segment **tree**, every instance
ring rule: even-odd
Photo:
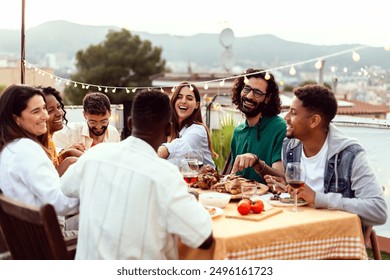
[[[165,60],[161,58],[162,48],[158,47],[153,47],[149,40],[142,41],[138,35],[132,36],[129,30],[123,29],[119,32],[111,31],[107,34],[105,41],[97,45],[92,45],[85,50],[78,51],[76,55],[76,64],[77,72],[70,76],[70,80],[91,85],[97,85],[117,87],[146,87],[151,85],[151,76],[166,71],[165,66]],[[98,87],[90,86],[89,89],[84,89],[79,85],[76,87],[72,84],[66,87],[64,91],[65,95],[65,102],[69,104],[81,104],[84,96],[87,92],[94,91],[98,91]],[[110,89],[105,92],[105,87],[101,87],[101,91],[107,94],[113,104],[132,100],[134,93],[128,93],[123,89],[118,89],[114,92]]]

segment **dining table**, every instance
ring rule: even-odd
[[[237,201],[231,201],[223,210],[221,214],[212,218],[212,225],[215,242],[211,250],[193,249],[179,242],[179,258],[183,260],[240,260],[245,259],[249,260],[266,259],[279,260],[318,259],[368,259],[364,241],[361,222],[358,215],[344,211],[324,209],[316,209],[310,206],[298,207],[303,211],[297,212],[289,211],[290,207],[274,207],[259,214],[240,215],[237,210]]]

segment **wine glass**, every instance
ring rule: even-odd
[[[286,168],[286,181],[294,190],[294,207],[289,211],[298,212],[303,210],[298,210],[297,203],[297,190],[302,187],[304,186],[306,177],[305,169],[302,163],[300,162],[288,162]]]
[[[179,169],[182,175],[188,186],[189,187],[196,181],[199,171],[199,167],[198,162],[196,159],[186,158],[181,160]]]
[[[192,150],[187,154],[186,158],[191,159],[196,159],[198,161],[199,169],[203,167],[204,163],[204,156],[203,151],[199,150],[195,151],[196,150]]]

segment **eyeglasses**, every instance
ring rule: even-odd
[[[252,88],[248,85],[245,85],[242,90],[243,92],[247,94],[251,91],[253,91],[253,95],[257,98],[261,98],[259,97],[264,96],[267,94],[265,92],[264,94],[261,90]]]
[[[98,124],[102,124],[100,125],[104,126],[108,125],[110,121],[109,119],[105,119],[105,120],[98,121],[94,120],[87,120],[87,123],[92,126],[96,126]]]

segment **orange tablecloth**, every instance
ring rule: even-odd
[[[227,218],[223,215],[213,219],[213,231],[216,242],[213,250],[207,250],[191,249],[184,245],[179,245],[179,251],[180,259],[299,259],[367,259],[360,219],[357,215],[341,211],[318,209],[314,209],[310,207],[303,207],[303,212],[293,213],[284,208],[282,212],[261,221],[251,221]],[[234,214],[236,210],[236,203],[230,203],[224,210],[224,214]]]

